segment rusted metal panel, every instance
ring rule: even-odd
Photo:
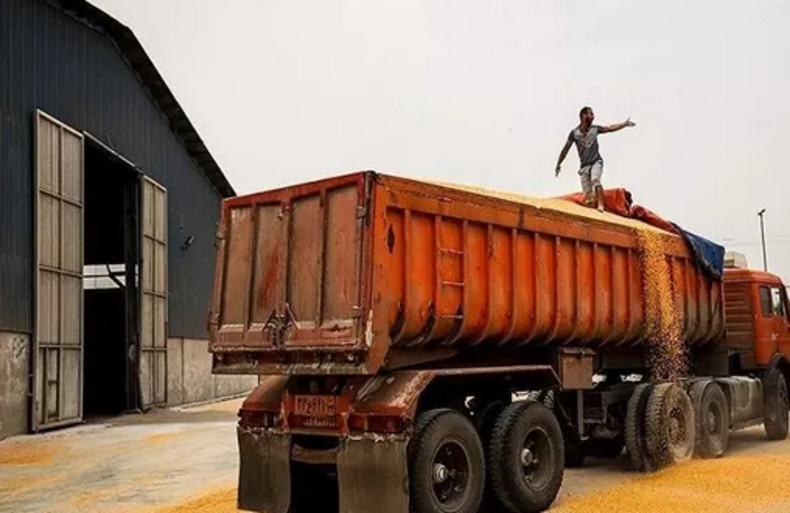
[[[359,174],[227,201],[224,206],[215,285],[216,292],[212,316],[212,350],[260,350],[337,349],[366,350],[366,299],[362,294],[365,274],[363,250],[366,246],[365,211],[368,199],[365,174]]]
[[[362,437],[342,439],[337,459],[339,498],[339,511],[346,513],[409,513],[408,465],[407,454],[408,438],[404,436],[393,436],[367,435]]]
[[[248,396],[240,409],[241,425],[249,427],[271,427],[288,428],[294,433],[344,434],[374,430],[368,426],[394,421],[382,431],[394,433],[406,431],[410,421],[414,419],[419,399],[424,390],[437,378],[462,376],[509,375],[513,378],[528,376],[540,376],[541,381],[552,386],[560,384],[560,379],[551,365],[509,365],[499,366],[397,371],[373,376],[360,376],[350,377],[341,389],[332,393],[311,393],[287,389],[288,376],[268,376]],[[303,414],[299,412],[296,403],[296,397],[316,399],[330,398],[333,406],[330,413]],[[581,383],[585,376],[577,369],[573,369],[575,373],[568,379],[576,379],[577,388],[584,388]],[[591,382],[591,371],[586,379]]]
[[[364,435],[356,437],[343,437],[338,448],[320,451],[297,449],[290,436],[277,430],[256,430],[239,427],[237,431],[240,459],[238,505],[242,510],[270,513],[286,513],[290,508],[293,496],[291,482],[291,461],[298,461],[310,464],[336,464],[338,485],[339,511],[346,513],[366,513],[372,511],[384,513],[405,513],[409,512],[407,461],[408,436],[400,435]]]
[[[255,250],[253,256],[253,283],[258,285],[250,288],[249,304],[253,305],[252,311],[250,315],[250,325],[245,341],[250,344],[265,346],[271,345],[269,338],[266,334],[265,329],[271,313],[277,311],[281,295],[280,288],[285,286],[283,274],[284,268],[280,263],[281,251],[278,237],[270,236],[281,231],[281,207],[277,204],[264,204],[257,207],[257,218],[255,238]]]
[[[327,465],[336,464],[339,451],[338,447],[320,450],[316,449],[303,448],[296,443],[292,443],[290,457],[291,461],[310,464]]]
[[[434,379],[443,377],[464,376],[478,376],[490,374],[505,375],[509,374],[514,376],[527,374],[544,375],[546,383],[560,384],[559,378],[551,365],[510,365],[506,366],[472,367],[405,371],[398,371],[380,375],[360,382],[362,386],[358,386],[355,399],[351,404],[351,414],[365,416],[369,415],[392,416],[413,419],[416,411],[417,404],[421,394]]]
[[[269,430],[264,431],[239,427],[237,432],[240,459],[238,505],[243,510],[270,513],[288,513],[291,501],[290,435]]]
[[[284,376],[267,376],[261,380],[259,384],[248,396],[243,403],[242,410],[254,412],[263,411],[270,411],[279,412],[284,391],[288,378]]]
[[[388,415],[411,418],[414,414],[419,396],[435,377],[435,373],[428,371],[402,371],[386,375],[377,376],[366,381],[357,391],[356,400],[353,404],[353,413],[359,415]]]
[[[287,268],[286,277],[286,294],[285,301],[293,316],[299,324],[299,328],[313,331],[320,322],[319,301],[320,284],[322,272],[322,235],[324,231],[325,221],[320,193],[295,199],[290,205],[290,229],[285,229],[289,250],[286,255]]]
[[[224,233],[220,241],[220,255],[224,258],[217,263],[221,270],[217,272],[221,279],[218,292],[221,296],[221,323],[216,329],[215,340],[219,345],[242,345],[248,316],[247,304],[249,295],[252,245],[252,206],[230,210],[223,215]]]
[[[620,222],[580,217],[571,213],[407,179],[369,173],[360,173],[234,199],[225,202],[216,286],[222,290],[215,298],[212,350],[218,352],[246,351],[251,358],[227,358],[226,365],[214,364],[217,371],[273,372],[376,373],[384,364],[392,347],[407,353],[409,348],[531,346],[549,345],[600,348],[641,344],[647,333],[642,261],[635,228]],[[657,234],[668,263],[667,272],[686,338],[692,344],[703,344],[721,338],[724,328],[721,284],[707,279],[695,265],[692,254],[679,236],[663,232]],[[243,213],[258,208],[257,243],[247,242],[253,221]],[[243,305],[244,297],[254,297],[251,323]],[[348,361],[328,356],[331,351],[350,350]]]
[[[558,363],[557,368],[561,386],[566,390],[584,390],[593,388],[594,358],[595,354],[594,351],[582,348],[562,348],[558,353]]]

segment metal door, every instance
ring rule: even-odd
[[[31,412],[33,430],[77,423],[82,420],[83,355],[83,266],[84,142],[81,134],[41,111],[35,113],[36,136],[35,275],[35,321],[33,343],[33,405]]]
[[[212,350],[236,351],[240,348],[299,348],[306,351],[344,349],[357,352],[368,348],[365,336],[365,297],[363,281],[366,215],[371,183],[365,174],[355,174],[232,200],[224,206],[222,237],[219,251],[211,329]]]
[[[144,409],[153,406],[164,405],[167,399],[166,395],[167,357],[166,347],[167,337],[167,295],[168,289],[167,274],[167,193],[165,188],[150,178],[144,176],[141,181],[142,195],[141,264],[140,351],[140,386],[141,402]]]
[[[773,285],[771,288],[773,306],[778,332],[777,350],[786,355],[790,355],[790,312],[788,309],[785,287]]]

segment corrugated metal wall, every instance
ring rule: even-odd
[[[79,130],[86,130],[123,155],[168,189],[169,207],[169,336],[206,338],[206,318],[211,289],[214,258],[214,233],[220,205],[220,196],[196,165],[134,74],[108,38],[42,1],[34,0],[3,0],[0,4],[0,19],[4,20],[0,32],[0,208],[0,330],[30,332],[32,328],[33,212],[33,113],[37,107]],[[180,250],[183,240],[190,235],[196,238],[187,251]]]

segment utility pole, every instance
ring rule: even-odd
[[[757,213],[760,219],[761,234],[762,248],[763,259],[764,269],[767,273],[768,269],[767,258],[766,245],[764,223],[764,216],[766,209],[764,208]]]

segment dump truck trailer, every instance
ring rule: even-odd
[[[790,332],[786,291],[779,277],[746,269],[727,269],[718,276],[707,271],[693,245],[677,233],[624,216],[602,214],[562,199],[545,200],[365,172],[225,200],[218,232],[217,262],[209,329],[214,374],[259,374],[261,384],[243,401],[238,428],[240,467],[238,501],[241,509],[271,513],[332,510],[347,513],[472,513],[487,507],[516,513],[548,510],[559,491],[566,465],[582,465],[586,456],[615,457],[625,451],[635,470],[650,471],[693,457],[719,457],[726,451],[730,430],[763,423],[770,440],[787,436]]]

